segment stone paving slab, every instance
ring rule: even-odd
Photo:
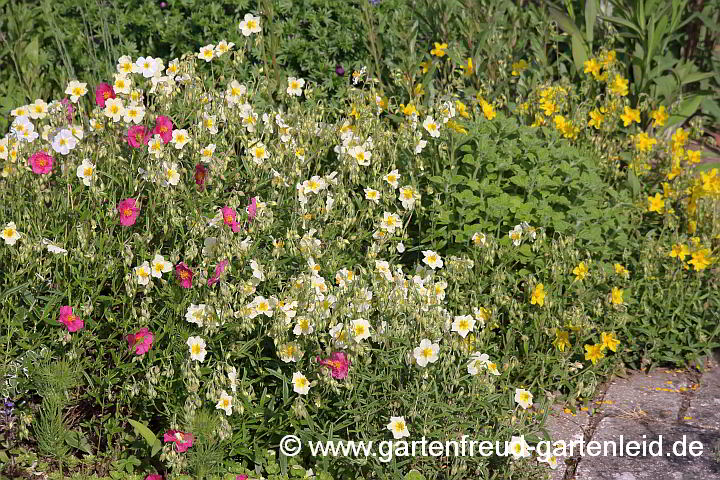
[[[615,378],[610,384],[602,400],[602,404],[598,405],[597,412],[607,416],[622,416],[632,418],[659,419],[672,421],[676,420],[683,404],[684,394],[689,393],[698,387],[685,370],[679,370],[658,369],[647,374],[640,372],[636,372],[626,378]]]
[[[714,458],[713,450],[720,440],[720,432],[675,423],[647,422],[618,417],[606,417],[601,421],[591,440],[600,442],[611,441],[619,444],[621,435],[625,444],[631,441],[656,442],[662,434],[662,456],[584,456],[578,465],[574,475],[577,480],[720,480],[720,462]],[[686,446],[695,441],[701,442],[703,447],[702,455],[695,457],[689,456],[673,456],[671,452],[675,442],[682,441],[684,436]]]

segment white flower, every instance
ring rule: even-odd
[[[392,274],[390,270],[389,263],[388,261],[375,260],[376,269],[389,283],[393,280]]]
[[[94,176],[95,168],[94,164],[90,163],[88,159],[84,159],[81,164],[77,168],[76,174],[78,178],[80,178],[85,186],[90,186]]]
[[[133,105],[129,105],[125,110],[124,114],[123,119],[125,123],[131,123],[139,124],[144,119],[145,113],[145,109],[143,106]]]
[[[391,415],[390,422],[387,426],[387,429],[391,431],[395,439],[399,439],[405,437],[409,437],[410,435],[408,430],[407,425],[403,416],[397,417]]]
[[[119,122],[125,113],[125,109],[122,100],[119,98],[111,98],[105,101],[105,107],[103,112],[106,117],[111,118],[115,122]]]
[[[383,216],[383,220],[381,222],[381,228],[391,234],[393,234],[397,228],[401,227],[402,221],[400,217],[396,214],[388,212],[384,212]]]
[[[239,27],[243,35],[247,37],[254,33],[260,33],[261,31],[260,18],[249,13],[245,15],[244,20],[240,22]]]
[[[522,225],[516,225],[509,233],[509,238],[511,239],[514,246],[519,246],[522,240],[522,236],[523,230]]]
[[[308,335],[314,333],[314,327],[310,321],[310,319],[304,316],[300,316],[297,320],[293,333],[298,336],[303,335]]]
[[[370,325],[368,321],[364,319],[357,319],[350,322],[354,338],[357,343],[360,343],[361,341],[370,337]]]
[[[211,160],[214,154],[216,148],[216,144],[209,144],[201,150],[201,160],[205,163],[210,163]]]
[[[225,40],[221,40],[217,45],[215,51],[216,57],[219,57],[226,53],[235,46],[235,44],[231,42],[229,43]]]
[[[436,138],[440,136],[439,126],[431,116],[428,116],[423,122],[423,126],[428,133],[429,133],[431,137]]]
[[[400,189],[399,199],[406,210],[409,210],[413,208],[416,200],[419,195],[415,192],[411,186],[405,186]]]
[[[474,244],[478,246],[486,246],[487,240],[487,236],[483,233],[477,232],[475,233],[474,233],[471,239]]]
[[[205,320],[207,316],[207,311],[206,304],[202,304],[196,305],[191,303],[186,313],[185,317],[188,322],[193,323],[201,327],[204,325]]]
[[[177,185],[180,179],[180,176],[178,172],[178,167],[176,163],[163,162],[163,168],[165,177],[164,179],[165,183],[173,186]]]
[[[537,457],[537,461],[541,463],[547,463],[550,467],[550,468],[554,470],[557,469],[558,465],[558,460],[556,456],[549,453],[545,456],[539,456]]]
[[[228,86],[226,90],[226,94],[225,99],[229,105],[233,105],[240,102],[240,97],[244,96],[247,92],[247,88],[236,80],[232,80]]]
[[[29,114],[30,118],[35,119],[41,119],[46,117],[48,112],[48,104],[41,99],[37,99],[33,104],[29,105]]]
[[[210,134],[216,134],[218,131],[216,117],[215,115],[210,115],[204,112],[203,115],[203,123],[204,127],[208,130]]]
[[[207,45],[200,48],[200,52],[197,55],[198,58],[207,62],[210,62],[214,57],[214,45],[210,44]]]
[[[52,142],[52,147],[54,151],[63,155],[67,155],[77,144],[77,140],[68,129],[63,129],[55,136]]]
[[[278,347],[278,354],[281,360],[286,363],[297,362],[302,357],[303,353],[295,343],[288,343]]]
[[[529,446],[525,440],[523,436],[513,436],[509,445],[512,456],[516,459],[527,457],[531,455],[529,450]]]
[[[250,306],[259,314],[263,314],[271,318],[273,315],[273,309],[269,301],[265,297],[261,296],[257,296],[251,303]]]
[[[228,368],[228,373],[227,375],[230,382],[231,391],[235,394],[237,389],[237,372],[236,367],[232,366]]]
[[[253,273],[253,277],[257,279],[259,281],[264,281],[265,277],[262,265],[260,264],[255,260],[251,260],[250,263],[251,268]]]
[[[164,148],[164,143],[160,135],[156,134],[153,138],[149,140],[148,145],[148,152],[155,155],[155,158],[161,158]]]
[[[358,145],[353,147],[349,149],[347,153],[356,160],[359,165],[366,166],[370,166],[370,160],[372,156],[371,152],[366,150],[363,146]]]
[[[74,103],[78,102],[79,97],[84,96],[87,92],[87,84],[76,81],[78,80],[73,80],[69,82],[69,83],[65,91],[66,94],[70,95],[70,100]]]
[[[262,164],[262,160],[269,158],[268,152],[266,148],[262,142],[257,142],[254,146],[250,148],[250,152],[252,156],[255,163],[259,165]]]
[[[206,343],[201,337],[197,336],[190,336],[186,342],[189,347],[190,357],[192,360],[196,360],[202,362],[204,361],[207,353],[206,348]]]
[[[332,337],[335,344],[338,348],[342,348],[346,346],[345,342],[347,339],[347,334],[342,323],[340,323],[329,329],[330,336]]]
[[[428,339],[423,339],[418,347],[414,348],[413,355],[418,365],[424,368],[429,363],[434,363],[438,360],[439,344],[434,344]]]
[[[427,141],[422,139],[421,138],[415,147],[415,154],[420,154],[426,146],[427,145]]]
[[[130,94],[132,82],[126,75],[122,74],[115,74],[114,78],[113,89],[117,95],[119,93],[127,95]]]
[[[423,262],[433,269],[433,270],[437,268],[442,268],[443,264],[442,257],[435,252],[430,250],[421,251],[424,255]]]
[[[52,253],[57,254],[66,254],[67,250],[58,246],[53,243],[48,239],[44,239],[43,238],[42,243],[47,246],[47,250]]]
[[[174,131],[173,129],[171,142],[173,143],[176,149],[180,150],[188,143],[190,139],[187,130],[183,129],[179,129]]]
[[[476,321],[471,315],[464,315],[462,316],[455,316],[452,325],[451,331],[456,332],[463,338],[465,338],[469,332],[473,331]]]
[[[172,264],[164,259],[163,255],[156,254],[152,262],[151,275],[156,278],[160,278],[162,275],[162,273],[169,273],[172,269]]]
[[[228,395],[228,394],[225,390],[221,390],[219,399],[216,405],[216,409],[220,409],[225,411],[226,416],[230,416],[232,412],[232,396]]]
[[[137,280],[140,285],[148,285],[151,274],[149,263],[147,261],[134,269],[137,276]]]
[[[133,72],[142,74],[144,78],[150,78],[154,77],[156,73],[157,63],[152,57],[139,57],[136,61],[133,67]]]
[[[397,251],[402,254],[403,253],[405,252],[405,247],[403,243],[401,242],[399,242],[396,246]]]
[[[300,372],[296,372],[293,374],[292,381],[295,392],[302,395],[307,395],[311,386],[311,382]]]
[[[475,352],[471,357],[467,365],[468,373],[473,376],[478,374],[482,368],[486,368],[490,362],[489,355],[485,353]]]
[[[117,69],[118,73],[122,75],[127,75],[134,72],[134,66],[131,57],[126,55],[122,56],[118,60]]]
[[[288,86],[286,91],[288,95],[294,95],[298,97],[302,95],[302,88],[304,87],[305,83],[304,79],[300,78],[290,77],[288,79]]]
[[[19,232],[17,231],[16,226],[14,222],[10,222],[2,229],[2,237],[6,245],[14,245],[21,236]]]
[[[533,404],[532,399],[533,401],[533,395],[528,391],[524,389],[516,388],[514,400],[524,409],[530,408]]]
[[[397,168],[389,173],[384,177],[384,180],[394,188],[398,188],[398,181],[400,178]]]
[[[365,198],[376,203],[377,204],[379,204],[380,196],[381,196],[380,192],[371,188],[365,188],[364,190],[365,194]]]

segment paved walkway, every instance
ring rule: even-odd
[[[713,357],[705,362],[704,370],[657,369],[649,373],[633,372],[626,378],[615,378],[600,388],[593,401],[575,413],[561,407],[555,408],[550,416],[548,428],[553,440],[599,442],[599,456],[580,455],[576,450],[571,458],[559,459],[560,467],[551,473],[551,480],[720,480],[720,365]],[[603,455],[604,441],[616,443],[619,455]],[[642,443],[635,447],[631,441],[646,442],[646,452],[643,456]],[[624,456],[619,456],[621,440],[626,447]],[[639,448],[637,456],[628,456],[633,448]]]

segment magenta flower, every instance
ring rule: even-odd
[[[195,165],[195,173],[194,177],[197,185],[202,189],[204,185],[207,175],[207,168],[200,163]]]
[[[95,92],[95,99],[96,103],[99,107],[104,108],[105,106],[105,101],[111,98],[116,98],[114,90],[112,86],[106,83],[101,83],[97,85]]]
[[[159,134],[165,144],[169,143],[172,138],[173,124],[170,118],[165,116],[160,115],[156,119],[156,125],[152,131],[152,135]]]
[[[245,474],[241,474],[243,475],[236,475],[236,480],[248,480],[249,476]]]
[[[251,221],[255,218],[257,211],[257,198],[253,196],[250,203],[247,208],[248,217],[249,221]]]
[[[138,216],[139,216],[140,208],[136,206],[136,200],[132,198],[128,198],[118,203],[117,207],[116,207],[119,214],[120,220],[121,225],[126,226],[130,226],[134,225]]]
[[[62,306],[60,309],[60,314],[58,322],[63,324],[67,327],[69,332],[74,332],[84,328],[84,324],[83,320],[79,317],[73,314],[72,307],[70,306]]]
[[[147,476],[145,480],[163,480],[163,476],[159,474],[151,474]]]
[[[142,355],[148,352],[152,345],[154,337],[147,327],[142,327],[137,333],[128,335],[127,338],[129,344],[129,348],[131,351],[134,347],[136,355]]]
[[[182,287],[188,289],[192,287],[192,283],[193,273],[185,263],[181,262],[175,267],[177,277],[180,282]]]
[[[61,103],[66,106],[67,110],[67,114],[66,118],[69,123],[72,123],[74,111],[74,108],[72,102],[67,98],[61,99]]]
[[[343,379],[348,376],[349,367],[351,364],[350,360],[344,352],[334,352],[329,359],[323,360],[318,356],[315,360],[322,366],[330,367],[332,377],[336,379]]]
[[[44,151],[38,151],[29,157],[29,163],[32,169],[35,174],[47,174],[51,172],[54,160],[53,157],[48,154]]]
[[[143,146],[148,144],[151,136],[150,132],[146,128],[145,126],[139,125],[132,125],[128,130],[128,143],[134,148],[142,148]]]
[[[240,228],[239,224],[236,220],[237,215],[235,210],[228,206],[222,207],[222,212],[223,220],[226,225],[230,226],[233,232],[238,232]]]
[[[164,435],[164,442],[174,442],[176,445],[177,452],[181,453],[185,451],[192,446],[194,437],[191,433],[187,433],[176,430],[168,430]]]
[[[208,286],[211,286],[217,282],[222,274],[224,273],[225,269],[229,262],[226,260],[222,260],[216,265],[215,272],[214,276],[212,278],[208,279]]]

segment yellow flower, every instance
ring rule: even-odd
[[[402,111],[406,116],[410,116],[413,114],[418,114],[417,110],[416,109],[413,104],[409,104],[406,106],[402,104],[401,105]]]
[[[584,73],[588,73],[592,74],[595,78],[599,78],[601,68],[601,64],[597,62],[596,58],[592,58],[584,62]]]
[[[461,65],[461,67],[464,71],[464,75],[468,76],[472,75],[473,71],[474,71],[472,58],[469,57],[467,60],[467,64],[465,65]]]
[[[435,48],[431,50],[431,54],[438,57],[442,57],[446,55],[445,49],[449,48],[447,43],[442,43],[434,42],[434,44]]]
[[[588,123],[588,126],[598,129],[600,128],[604,120],[604,116],[599,109],[595,109],[589,113],[591,119]]]
[[[671,138],[672,142],[672,147],[673,151],[677,150],[681,148],[685,145],[689,138],[689,134],[682,128],[678,128]]]
[[[601,333],[602,345],[603,349],[607,348],[615,353],[617,351],[617,347],[620,342],[616,338],[614,332],[609,333],[603,332]]]
[[[423,73],[427,73],[429,71],[430,63],[429,61],[425,61],[420,63],[420,67],[422,68]]]
[[[582,280],[586,277],[589,270],[584,261],[581,261],[579,265],[574,268],[572,272],[576,277],[575,281],[576,280]]]
[[[414,91],[414,95],[416,96],[420,96],[424,95],[425,91],[424,90],[424,85],[421,83],[419,83],[415,86]]]
[[[479,97],[478,100],[480,104],[483,111],[483,113],[487,120],[492,120],[496,117],[496,113],[492,105],[483,99],[484,98]]]
[[[545,116],[550,116],[554,114],[556,110],[556,104],[551,100],[546,100],[540,103],[540,107],[544,112]]]
[[[692,258],[688,263],[689,265],[693,265],[696,271],[700,271],[704,269],[708,266],[714,261],[714,257],[709,257],[710,251],[709,249],[701,249],[691,254]]]
[[[522,59],[517,62],[512,63],[512,70],[511,75],[514,76],[519,76],[524,70],[528,68],[528,63],[523,59]]]
[[[686,153],[687,160],[689,164],[696,164],[701,162],[702,156],[702,151],[700,150],[687,150]]]
[[[564,352],[565,348],[571,346],[569,338],[569,332],[562,330],[556,330],[556,337],[552,343],[559,351]]]
[[[636,150],[640,152],[647,152],[652,150],[653,145],[657,144],[657,140],[648,136],[646,132],[642,132],[638,134],[630,137],[634,140]]]
[[[624,113],[620,117],[623,121],[624,126],[626,127],[630,125],[634,122],[640,123],[640,111],[637,109],[633,109],[625,105],[624,109]]]
[[[659,127],[664,126],[669,116],[666,111],[665,106],[661,106],[657,109],[652,111],[650,115],[653,120],[653,127]]]
[[[664,201],[663,197],[660,193],[656,193],[655,197],[648,197],[648,211],[653,212],[662,213],[664,206]]]
[[[615,272],[618,275],[620,275],[626,278],[628,278],[630,272],[622,265],[618,263],[617,262],[614,266]]]
[[[467,109],[467,106],[462,102],[456,99],[455,103],[457,114],[465,118],[470,118],[470,115]]]
[[[697,226],[697,222],[694,220],[690,220],[688,223],[688,233],[693,234],[696,232]]]
[[[531,304],[538,304],[541,308],[544,304],[544,301],[546,294],[544,290],[544,285],[540,282],[535,288],[532,293],[531,298]]]
[[[686,256],[690,254],[688,246],[680,244],[674,244],[669,255],[669,256],[673,258],[679,258],[682,262]]]
[[[538,127],[544,125],[545,125],[545,118],[540,115],[536,113],[535,116],[535,120],[531,126],[532,127]]]
[[[617,74],[614,78],[610,86],[610,92],[615,95],[622,96],[627,96],[629,91],[628,88],[629,81],[621,75]]]
[[[609,66],[615,61],[616,57],[616,53],[614,50],[610,50],[601,60],[602,65],[607,68]]]
[[[623,304],[624,303],[623,296],[623,289],[620,289],[616,287],[613,287],[611,293],[611,303],[617,305]]]
[[[603,350],[603,344],[588,345],[587,343],[584,347],[586,351],[585,356],[585,360],[591,360],[594,365],[597,361],[605,357]]]

